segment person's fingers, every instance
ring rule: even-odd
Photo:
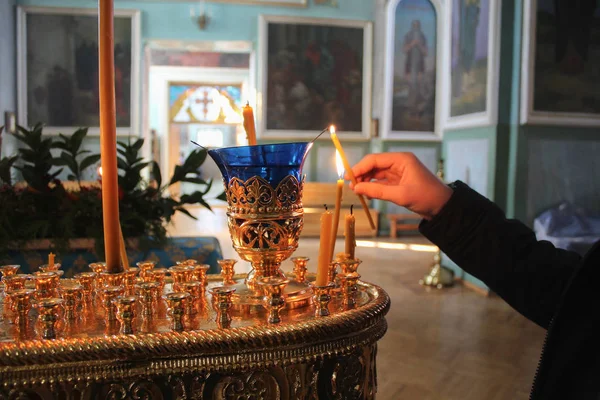
[[[372,198],[384,200],[393,202],[401,205],[402,201],[402,190],[396,185],[391,185],[375,182],[362,182],[355,185],[353,189],[357,194],[366,196]]]
[[[389,168],[392,164],[391,159],[385,154],[370,154],[366,156],[354,166],[352,167],[352,171],[356,177],[366,174],[375,169]]]

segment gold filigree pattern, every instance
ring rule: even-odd
[[[227,200],[229,207],[228,212],[238,214],[273,214],[298,210],[302,208],[302,197],[303,181],[299,182],[294,176],[288,175],[274,188],[263,178],[256,176],[244,181],[236,177],[231,178],[229,182],[225,184]]]

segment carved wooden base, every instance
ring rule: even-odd
[[[87,379],[74,371],[71,381],[56,382],[51,378],[35,383],[3,382],[4,388],[0,389],[0,399],[38,399],[42,400],[65,399],[149,399],[153,400],[188,399],[242,400],[277,400],[282,399],[297,400],[312,399],[367,400],[374,399],[377,385],[376,366],[376,342],[357,349],[346,355],[327,357],[310,362],[289,364],[285,366],[274,366],[247,371],[215,372],[198,372],[190,371],[112,379],[108,376],[102,378],[98,377]],[[136,369],[136,365],[131,365],[132,370]]]

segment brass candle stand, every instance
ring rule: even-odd
[[[342,273],[331,274],[327,286],[314,287],[315,275],[307,272],[309,261],[306,257],[293,257],[293,273],[284,274],[280,264],[294,253],[303,223],[302,193],[303,181],[294,171],[301,167],[304,153],[294,159],[294,165],[279,165],[284,172],[269,168],[269,155],[260,153],[260,145],[246,150],[265,157],[267,168],[260,164],[261,176],[224,176],[228,205],[227,218],[234,248],[242,260],[251,262],[253,269],[249,275],[235,274],[235,260],[221,260],[222,275],[207,275],[208,266],[189,259],[164,269],[149,261],[136,264],[137,268],[118,274],[107,274],[103,262],[90,265],[91,272],[80,273],[72,280],[60,279],[60,271],[41,272],[31,277],[3,277],[13,304],[6,310],[10,317],[0,321],[0,332],[8,332],[0,340],[0,398],[57,398],[108,399],[112,398],[285,399],[374,399],[376,392],[375,348],[388,327],[384,318],[390,306],[389,297],[381,288],[360,281],[357,271],[360,261],[343,258],[331,264]],[[271,145],[282,158],[294,153]],[[32,334],[25,326],[37,326]]]

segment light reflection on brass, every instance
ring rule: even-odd
[[[64,318],[68,320],[74,320],[78,315],[77,313],[80,305],[83,292],[83,288],[77,281],[73,280],[65,280],[67,279],[61,281],[61,284],[59,290],[61,296],[64,301],[63,305],[65,312]]]
[[[200,282],[186,282],[178,284],[176,289],[174,285],[174,290],[189,293],[191,297],[186,301],[186,305],[185,312],[186,315],[193,315],[197,313],[197,302],[199,301],[203,291],[203,289]]]
[[[123,287],[115,286],[104,286],[102,289],[102,306],[104,307],[106,319],[108,321],[116,321],[116,308],[113,301],[116,297],[123,295],[124,291]]]
[[[210,269],[210,265],[205,264],[202,264],[194,266],[194,270],[192,274],[194,279],[195,280],[199,282],[205,287],[208,285],[207,275],[207,271]]]
[[[236,290],[236,289],[229,286],[218,286],[208,289],[213,298],[213,307],[217,313],[215,322],[216,321],[219,328],[225,329],[229,328],[232,320],[230,313],[230,310],[232,306],[232,296]]]
[[[346,309],[350,309],[356,307],[356,296],[358,289],[357,285],[360,275],[356,273],[342,273],[338,275],[340,279],[341,284],[342,296],[343,304]]]
[[[95,285],[96,277],[97,277],[96,273],[92,272],[81,272],[83,273],[76,274],[75,278],[79,283],[82,287],[83,293],[83,301],[85,306],[89,305],[93,300],[93,293]]]
[[[134,287],[137,275],[139,272],[139,268],[133,267],[129,267],[129,269],[123,272],[124,276],[124,278],[123,283],[125,287],[125,291],[127,295],[134,295],[135,291]]]
[[[306,280],[307,266],[309,259],[311,258],[298,256],[299,257],[292,257],[291,260],[294,265],[293,271],[296,281],[303,284]]]
[[[315,315],[317,317],[323,317],[331,315],[328,307],[331,300],[331,291],[335,285],[331,282],[324,286],[318,286],[314,285],[313,288],[314,293]]]
[[[133,326],[133,320],[135,317],[135,311],[136,297],[132,296],[117,296],[113,301],[116,306],[117,310],[117,318],[120,323],[120,333],[129,335],[134,333]]]
[[[36,297],[38,300],[56,297],[58,296],[57,291],[58,284],[60,277],[55,271],[50,271],[48,272],[36,272],[33,277],[35,284],[36,293]]]
[[[139,269],[139,273],[140,279],[141,277],[143,281],[146,281],[148,271],[152,270],[155,267],[156,263],[152,261],[143,261],[141,262],[136,263],[136,264]]]
[[[190,294],[186,292],[173,292],[163,296],[166,301],[169,308],[168,313],[171,318],[171,329],[174,331],[183,331],[184,329],[183,319],[185,312],[185,303],[190,299]]]
[[[102,283],[102,286],[111,286],[124,287],[126,275],[126,272],[115,273],[103,272],[100,275],[100,279]]]
[[[38,301],[35,306],[40,314],[39,319],[42,326],[42,333],[41,335],[43,339],[52,339],[56,338],[56,332],[55,325],[57,321],[59,309],[63,304],[65,300],[58,298],[49,298]]]
[[[217,261],[221,269],[221,275],[223,279],[223,285],[226,286],[231,285],[235,285],[236,282],[234,281],[235,269],[234,267],[238,260],[230,259],[222,259]]]
[[[13,304],[13,308],[16,314],[16,319],[15,323],[19,325],[25,325],[28,319],[28,315],[31,308],[31,298],[35,291],[32,289],[18,289],[13,291],[8,292],[11,299],[11,303]]]
[[[148,270],[147,276],[148,282],[157,282],[159,285],[158,291],[161,293],[165,290],[164,289],[166,282],[166,278],[168,271],[166,268],[156,268],[149,271]]]
[[[20,269],[20,265],[4,265],[0,266],[0,272],[2,275],[2,280],[6,277],[16,274],[19,269]]]
[[[290,280],[286,278],[274,277],[261,278],[258,282],[264,289],[265,294],[264,301],[264,305],[268,312],[268,322],[272,324],[276,324],[281,322],[280,312],[285,306],[285,299],[283,292]]]
[[[155,297],[155,291],[157,291],[160,285],[156,282],[146,282],[135,285],[137,292],[138,297],[142,306],[142,315],[147,316],[153,315],[153,308]]]
[[[181,283],[190,281],[192,277],[192,272],[194,271],[194,267],[187,265],[179,264],[181,265],[176,265],[169,268],[169,272],[172,278],[174,283]]]

